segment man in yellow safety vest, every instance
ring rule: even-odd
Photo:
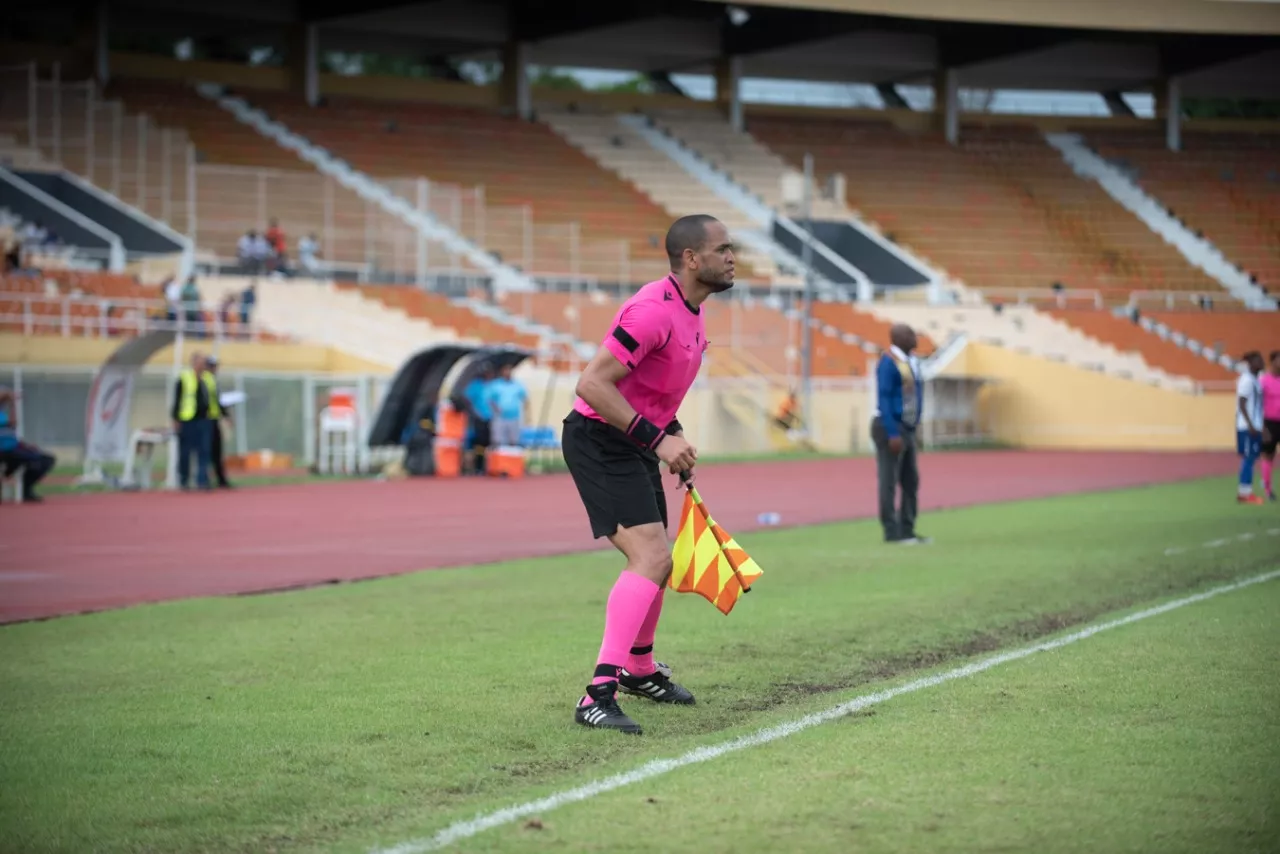
[[[219,413],[215,378],[207,369],[205,356],[197,352],[192,354],[190,366],[181,371],[175,386],[171,415],[174,430],[178,437],[179,455],[177,468],[179,485],[184,490],[189,489],[190,457],[194,454],[197,460],[196,487],[202,490],[210,490],[209,470],[213,426]]]
[[[224,447],[221,421],[225,420],[228,426],[232,426],[232,417],[228,407],[223,405],[219,386],[218,373],[219,360],[216,355],[211,355],[206,358],[206,368],[213,381],[213,386],[210,395],[209,419],[211,423],[211,464],[218,488],[229,489],[233,486],[228,480],[225,468]]]

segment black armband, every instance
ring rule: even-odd
[[[667,434],[642,415],[637,414],[632,420],[625,434],[634,442],[644,448],[651,450],[655,448]]]
[[[674,418],[672,420],[665,429],[666,434],[671,435],[676,435],[679,433],[683,432],[683,428],[678,419]]]

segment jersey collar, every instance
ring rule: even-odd
[[[667,278],[668,282],[674,287],[681,300],[685,306],[692,314],[696,315],[700,314],[700,306],[696,307],[689,303],[682,290],[678,281],[674,275],[669,274]]]

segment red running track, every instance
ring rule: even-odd
[[[600,547],[590,539],[585,513],[567,476],[553,475],[506,482],[480,479],[373,481],[254,488],[230,493],[144,493],[55,496],[42,505],[0,506],[0,624],[186,597],[254,592],[516,558],[568,553]],[[922,459],[922,509],[927,510],[1182,480],[1231,472],[1235,462],[1229,454],[983,452],[939,454]],[[872,517],[876,514],[874,460],[865,458],[707,466],[698,483],[718,521],[733,533],[753,529],[761,512],[778,512],[786,526]],[[681,497],[669,482],[673,520]]]

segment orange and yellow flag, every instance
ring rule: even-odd
[[[686,493],[677,534],[673,547],[673,571],[668,585],[679,593],[698,593],[727,615],[739,599],[762,574],[762,570],[731,537],[712,519],[696,489],[690,487]]]

